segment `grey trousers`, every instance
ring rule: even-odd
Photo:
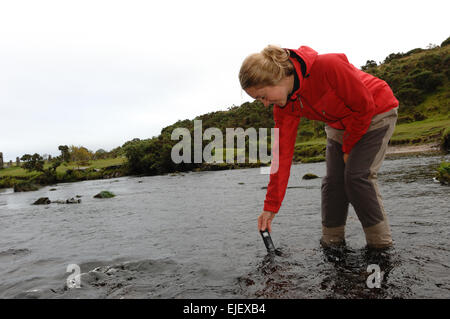
[[[383,206],[381,197],[377,184],[377,173],[385,156],[389,140],[393,133],[398,115],[397,108],[387,112],[374,116],[367,132],[355,145],[350,153],[346,165],[343,160],[342,144],[344,131],[325,126],[327,136],[326,159],[327,173],[322,182],[322,226],[323,234],[321,242],[326,245],[337,244],[345,241],[345,226],[347,218],[349,203],[353,206],[365,232],[367,245],[379,248],[392,245],[392,239],[386,213]]]

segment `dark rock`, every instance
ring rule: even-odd
[[[51,202],[48,197],[44,197],[40,198],[33,203],[33,205],[46,205],[51,203]]]
[[[309,173],[306,174],[301,178],[307,180],[318,178],[319,178],[317,175]]]

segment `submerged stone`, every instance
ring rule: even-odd
[[[67,199],[65,203],[68,204],[76,204],[81,203],[81,199],[77,199],[71,198],[72,199]]]
[[[116,195],[108,191],[103,191],[94,196],[94,198],[111,198],[115,196]]]
[[[308,173],[306,174],[301,178],[307,180],[311,179],[320,178],[316,175],[311,173]]]
[[[40,198],[33,203],[33,205],[46,205],[51,203],[51,202],[48,197],[44,197]]]

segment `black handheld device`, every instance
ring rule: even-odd
[[[275,247],[271,238],[269,231],[267,229],[263,231],[260,231],[262,237],[265,245],[268,252],[269,253],[275,253]]]

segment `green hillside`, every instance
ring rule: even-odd
[[[389,55],[382,64],[378,65],[370,60],[361,69],[386,81],[391,87],[395,95],[400,100],[399,117],[397,126],[390,144],[420,143],[439,142],[445,129],[450,127],[449,111],[450,105],[450,42],[448,38],[441,45],[427,49],[416,48],[405,53],[395,53]]]

